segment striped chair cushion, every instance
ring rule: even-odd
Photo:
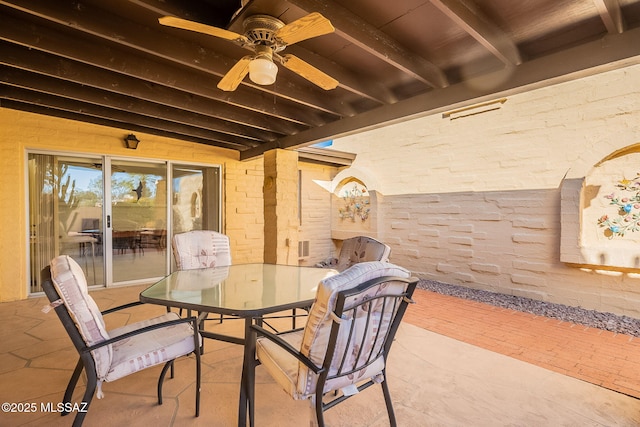
[[[89,346],[99,343],[109,338],[102,315],[93,298],[89,295],[85,276],[83,271],[76,261],[66,255],[62,255],[53,259],[50,264],[53,284],[77,326],[85,342]],[[92,352],[96,367],[98,378],[103,378],[109,371],[113,354],[111,345],[107,345]]]

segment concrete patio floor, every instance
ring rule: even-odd
[[[640,426],[640,400],[629,394],[617,392],[565,374],[487,349],[425,329],[428,325],[445,324],[451,332],[464,330],[467,337],[474,331],[461,323],[458,329],[451,319],[434,320],[434,313],[452,313],[445,304],[461,304],[458,299],[439,299],[439,311],[427,309],[425,302],[434,294],[417,290],[418,304],[410,307],[391,352],[387,372],[399,426]],[[103,385],[104,399],[94,399],[85,421],[85,426],[125,425],[130,426],[236,426],[242,350],[239,346],[207,340],[205,344],[201,413],[200,418],[194,418],[194,357],[182,358],[176,364],[176,377],[166,381],[163,406],[157,406],[155,388],[160,366]],[[0,402],[35,403],[38,410],[33,413],[0,413],[0,426],[71,426],[74,414],[63,418],[56,413],[41,411],[41,403],[59,403],[78,356],[54,312],[45,315],[40,310],[46,303],[44,297],[0,305]],[[256,426],[309,426],[310,413],[307,402],[291,400],[259,366],[256,389]],[[329,426],[387,426],[388,422],[380,387],[371,387],[358,396],[326,412],[326,419]],[[144,286],[93,291],[92,295],[102,310],[137,299]],[[145,306],[106,316],[108,329],[163,313],[163,307]],[[207,327],[240,330],[242,322],[226,321],[221,325],[212,324]],[[74,396],[77,400],[85,389],[81,383]],[[500,328],[501,322],[493,322],[492,329]]]

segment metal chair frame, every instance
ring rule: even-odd
[[[196,406],[195,417],[199,416],[200,406],[201,370],[199,330],[199,325],[196,317],[183,318],[147,326],[104,341],[88,347],[74,321],[64,304],[59,304],[54,308],[79,355],[79,359],[65,391],[63,399],[64,408],[68,408],[82,370],[86,371],[87,384],[80,408],[73,422],[73,427],[81,427],[96,390],[98,381],[95,363],[91,352],[99,348],[136,335],[143,334],[149,331],[183,323],[191,323],[194,330],[194,343],[196,363]],[[41,271],[42,287],[47,297],[51,303],[60,300],[60,296],[52,283],[50,267],[48,266]],[[171,368],[171,378],[173,378],[173,359],[165,363],[159,377],[157,386],[158,404],[162,405],[162,388],[167,371]],[[104,315],[143,304],[137,301],[109,309],[100,313]],[[64,410],[60,415],[65,416],[70,413]]]
[[[319,426],[324,426],[324,412],[351,397],[353,395],[336,395],[325,403],[322,396],[330,396],[328,392],[324,392],[325,385],[329,380],[347,375],[362,370],[382,356],[386,364],[387,358],[396,333],[408,305],[413,302],[411,298],[418,282],[417,278],[403,278],[386,276],[367,281],[351,289],[345,290],[338,293],[335,308],[332,317],[334,321],[330,332],[330,336],[326,353],[322,366],[315,365],[311,360],[278,336],[257,325],[252,326],[258,335],[274,342],[296,358],[319,376],[316,387],[315,396],[315,412],[317,420]],[[339,319],[354,319],[358,310],[365,311],[367,319],[365,328],[380,331],[380,323],[384,316],[377,318],[368,310],[374,300],[381,300],[382,306],[382,312],[392,313],[393,317],[388,328],[385,336],[376,336],[375,341],[376,345],[371,345],[371,352],[363,354],[362,350],[364,341],[367,335],[363,333],[363,340],[360,344],[360,349],[356,358],[356,365],[346,367],[344,363],[349,351],[353,349],[354,345],[346,345],[343,352],[338,353],[337,343],[340,329],[344,322]],[[372,298],[364,298],[355,304],[344,306],[349,298],[358,294],[364,294],[368,289],[389,281],[397,281],[407,283],[405,292],[398,294],[386,294],[378,295]],[[392,427],[397,425],[386,377],[386,369],[382,370],[383,377],[381,385],[390,422]],[[329,375],[332,362],[335,358],[342,361],[340,367],[335,374]],[[370,379],[356,386],[361,391],[375,384],[374,380]],[[354,333],[356,322],[350,322],[349,338],[347,342],[351,343]],[[382,340],[382,345],[377,344]]]

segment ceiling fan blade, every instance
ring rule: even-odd
[[[317,12],[313,12],[284,26],[275,32],[275,36],[278,40],[288,45],[296,43],[300,41],[334,32],[335,29],[329,20],[319,13]]]
[[[237,88],[240,83],[249,72],[249,64],[253,58],[252,56],[245,56],[238,61],[223,77],[218,84],[217,87],[222,90],[227,91],[233,91]]]
[[[220,28],[171,16],[165,16],[160,18],[159,19],[159,23],[166,26],[188,30],[213,36],[232,41],[242,45],[250,42],[245,36]]]
[[[296,73],[320,87],[326,90],[334,89],[338,86],[339,82],[333,78],[309,64],[295,56],[288,54],[278,58],[284,67]]]

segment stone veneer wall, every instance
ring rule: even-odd
[[[409,268],[421,277],[548,301],[640,317],[640,277],[637,273],[601,271],[577,268],[560,261],[560,188],[568,171],[578,171],[584,176],[595,165],[613,152],[640,142],[640,66],[636,65],[582,79],[512,96],[497,110],[453,120],[433,115],[334,140],[334,149],[358,153],[352,168],[375,176],[381,196],[379,238],[392,246],[391,261]],[[574,229],[579,230],[579,215],[574,215]]]
[[[225,192],[223,204],[225,211],[223,228],[225,233],[229,235],[232,252],[232,262],[237,264],[259,262],[263,262],[264,231],[263,178],[264,170],[262,158],[244,162],[226,162],[224,173]]]

